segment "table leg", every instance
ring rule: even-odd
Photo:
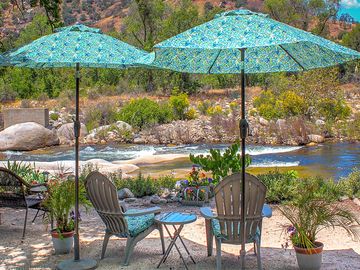
[[[190,257],[194,264],[196,264],[195,260],[194,259],[187,248],[183,240],[180,235],[179,233],[178,237],[180,240],[188,255]],[[173,226],[176,231],[176,228],[173,224]]]
[[[211,224],[211,220],[209,219],[205,219],[206,232],[207,248],[207,254],[208,256],[212,256],[213,248],[213,237]]]
[[[177,228],[173,225],[174,231],[175,229],[174,235],[171,235],[171,233],[167,226],[164,223],[164,226],[171,240],[171,241],[164,255],[158,265],[157,267],[158,269],[163,262],[164,264],[166,260],[170,253],[171,249],[175,246],[175,247],[183,262],[186,269],[188,269],[188,267],[184,258],[179,248],[176,243],[176,240],[179,238],[183,245],[187,253],[195,264],[195,261],[191,255],[180,235],[181,232],[184,226],[185,225],[180,225],[179,228]]]

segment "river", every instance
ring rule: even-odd
[[[252,164],[250,170],[256,171],[257,169],[268,170],[275,167],[296,169],[300,171],[304,171],[306,175],[320,175],[337,179],[347,175],[355,168],[360,168],[360,144],[342,143],[324,144],[309,147],[283,146],[271,146],[251,145],[247,146],[247,152],[252,156]],[[147,163],[137,164],[143,173],[168,172],[179,170],[186,171],[192,165],[187,157],[190,153],[197,154],[207,154],[210,148],[215,148],[223,151],[228,145],[224,144],[219,144],[211,145],[207,144],[191,145],[169,146],[135,145],[118,145],[112,144],[101,146],[87,146],[81,147],[80,158],[85,161],[92,159],[103,159],[107,161],[129,160],[140,157],[147,156],[153,156],[155,161],[157,155],[168,154],[182,154],[184,157],[173,160],[160,163]],[[0,153],[0,160],[35,161],[47,162],[50,161],[61,161],[72,160],[74,157],[73,149],[68,147],[56,147],[30,152],[21,152],[9,151]]]

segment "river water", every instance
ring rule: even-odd
[[[252,167],[264,167],[268,168],[277,167],[305,168],[314,175],[318,174],[327,176],[338,179],[349,174],[353,168],[360,168],[360,144],[342,143],[335,144],[323,144],[309,147],[281,146],[271,146],[251,145],[247,146],[247,151],[252,157]],[[144,156],[154,156],[164,154],[183,154],[187,156],[191,153],[196,154],[207,154],[210,148],[215,148],[223,151],[228,145],[224,144],[200,144],[196,145],[164,146],[138,145],[117,145],[95,146],[85,146],[81,148],[80,156],[81,160],[102,159],[109,161],[124,160],[128,160]],[[72,148],[66,147],[57,147],[39,151],[27,152],[21,152],[9,151],[0,153],[0,160],[37,161],[61,161],[74,159],[74,153]],[[191,164],[189,160],[185,159],[164,163],[156,166],[169,169],[188,168]],[[149,166],[154,166],[150,164],[139,164],[144,167]]]

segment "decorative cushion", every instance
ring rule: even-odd
[[[154,222],[154,214],[147,214],[149,215],[136,216],[130,217],[132,216],[126,216],[125,218],[127,222],[128,226],[128,230],[131,237],[134,237],[138,235],[150,227]]]
[[[212,219],[211,222],[214,236],[217,238],[220,238],[226,240],[228,239],[228,236],[226,235],[221,234],[220,224],[218,219]],[[249,243],[253,242],[257,239],[260,239],[261,235],[261,233],[259,227],[257,227],[256,234],[253,236],[248,236],[247,243]],[[238,229],[238,233],[240,233],[240,224],[239,222]]]

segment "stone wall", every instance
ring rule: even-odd
[[[49,111],[48,109],[40,108],[16,108],[12,109],[7,109],[3,110],[3,114],[4,128],[6,128],[13,125],[26,122],[35,122],[46,127],[50,126],[49,125]]]

